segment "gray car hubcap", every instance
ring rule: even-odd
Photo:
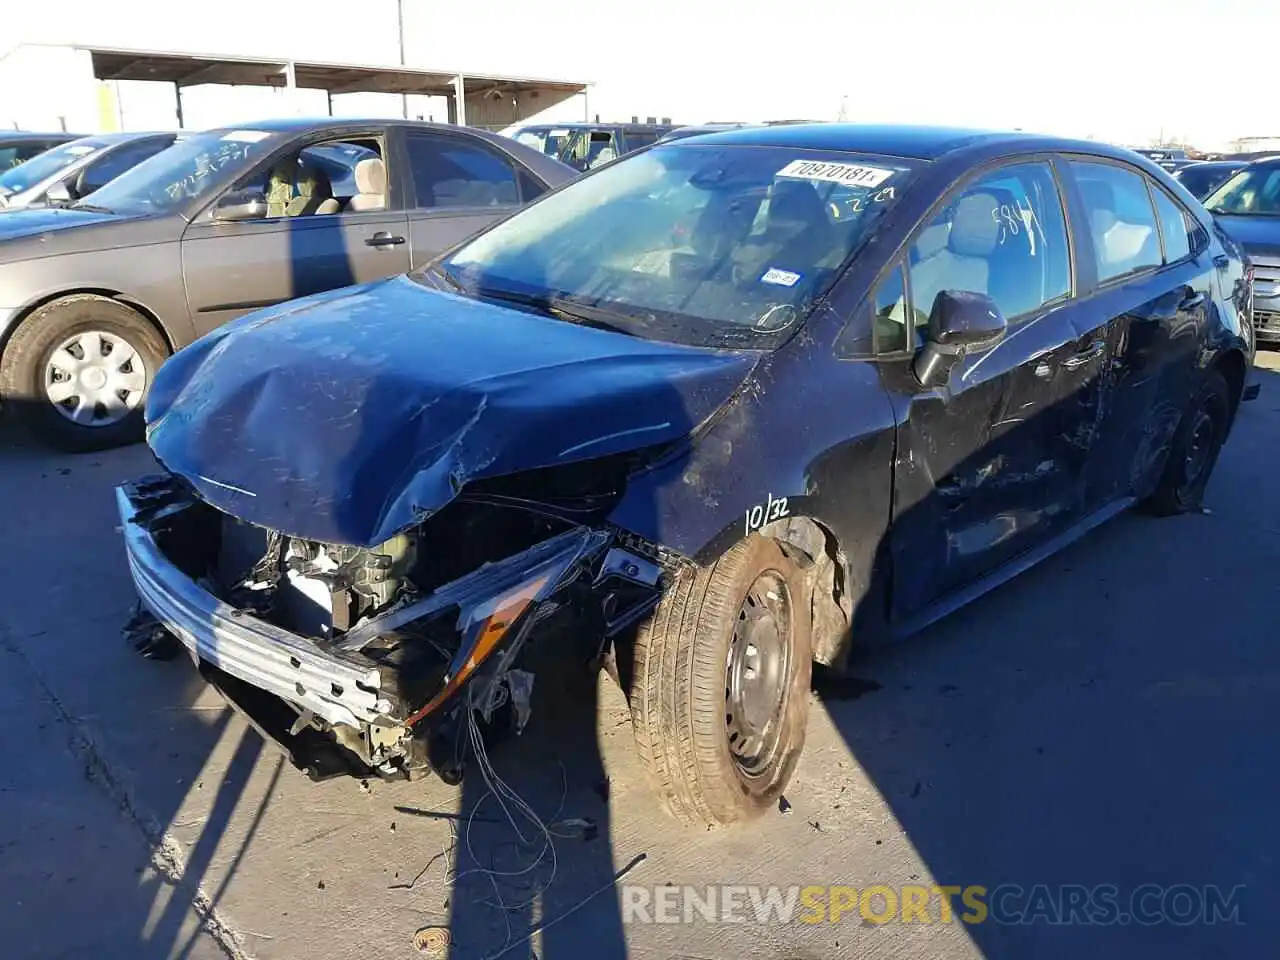
[[[117,335],[103,331],[87,331],[68,338],[53,351],[46,366],[44,383],[47,398],[58,412],[72,422],[85,427],[102,427],[117,423],[137,408],[144,395],[148,379],[148,371],[141,355],[128,341]]]

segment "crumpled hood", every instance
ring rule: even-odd
[[[160,369],[147,402],[148,441],[157,458],[215,507],[249,522],[309,540],[375,546],[445,505],[467,481],[633,450],[680,438],[720,407],[742,382],[759,355],[753,352],[698,349],[649,341],[427,289],[406,277],[313,296],[239,319],[179,352]]]
[[[1270,261],[1280,261],[1280,216],[1220,216],[1215,218],[1220,226],[1238,243],[1242,245],[1249,256]]]

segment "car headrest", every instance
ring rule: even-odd
[[[1104,181],[1096,180],[1085,180],[1080,182],[1080,189],[1088,210],[1091,224],[1097,233],[1105,235],[1116,223],[1118,218],[1115,212],[1115,195],[1113,187]]]
[[[767,215],[770,226],[786,223],[791,224],[800,223],[811,227],[825,222],[826,216],[823,204],[812,184],[803,181],[783,179],[775,184],[770,195]]]
[[[991,193],[980,192],[965,195],[957,203],[948,238],[948,246],[956,255],[986,258],[995,248],[999,237],[1000,225],[997,214],[998,210],[998,199]]]
[[[378,157],[370,157],[361,160],[356,164],[353,175],[357,191],[361,194],[384,194],[386,189],[386,170],[384,162]]]
[[[328,176],[322,169],[308,164],[303,164],[298,170],[296,180],[298,195],[302,197],[311,197],[321,199],[327,199],[332,197],[332,187]]]

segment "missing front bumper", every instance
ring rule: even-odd
[[[207,679],[265,735],[283,748],[293,763],[317,778],[372,769],[385,775],[402,772],[410,765],[440,766],[432,759],[431,738],[448,737],[461,715],[471,708],[488,715],[502,699],[500,688],[527,638],[547,615],[586,596],[599,601],[597,622],[606,634],[643,615],[659,597],[660,568],[654,563],[615,545],[612,532],[577,526],[507,558],[486,565],[422,597],[397,604],[328,642],[300,635],[223,601],[190,558],[179,550],[182,537],[165,537],[199,512],[211,510],[171,477],[158,475],[118,487],[116,496],[130,569],[141,603],[184,647]],[[457,648],[438,687],[421,702],[405,702],[400,685],[364,652],[368,645],[412,623],[456,613]],[[611,587],[621,581],[648,589],[650,599],[630,604],[620,618]]]

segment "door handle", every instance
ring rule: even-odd
[[[1219,254],[1213,257],[1213,261],[1214,265],[1219,268],[1227,268],[1230,264],[1230,260],[1228,256],[1224,254]]]
[[[1075,369],[1084,365],[1090,362],[1104,353],[1106,349],[1106,345],[1105,341],[1097,341],[1094,345],[1074,355],[1063,362],[1063,366],[1067,369]]]
[[[402,236],[394,236],[388,232],[384,231],[380,231],[365,239],[365,244],[372,247],[384,247],[401,245],[405,243],[405,238]]]

